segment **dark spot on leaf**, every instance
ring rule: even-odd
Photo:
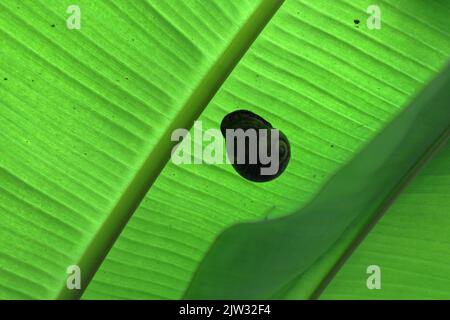
[[[272,157],[271,148],[271,138],[274,133],[271,129],[274,129],[271,124],[260,116],[252,112],[245,110],[237,110],[226,115],[221,123],[221,131],[223,136],[227,139],[227,129],[236,130],[240,129],[242,130],[240,135],[235,131],[235,135],[228,137],[234,139],[234,143],[226,139],[227,149],[227,153],[234,169],[240,175],[248,180],[256,182],[263,182],[270,181],[280,176],[286,169],[290,159],[291,154],[289,142],[287,138],[280,130],[276,130],[278,133],[278,157]],[[264,146],[265,150],[261,150],[260,129],[267,129],[267,140]],[[263,174],[262,169],[272,167],[274,158],[278,160],[278,168],[275,166],[275,173],[271,174]],[[243,163],[238,163],[238,147],[239,143],[243,148],[244,154],[241,159]],[[260,153],[268,156],[269,162],[262,163]],[[256,146],[251,144],[252,140],[256,142]],[[254,161],[251,164],[251,153]],[[257,139],[250,139],[252,135]]]
[[[359,25],[360,21],[359,19],[355,19],[354,22],[356,25]]]
[[[52,24],[51,27],[53,28],[57,25],[54,24]]]
[[[7,81],[9,79],[5,77],[4,80]]]

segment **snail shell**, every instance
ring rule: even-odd
[[[262,174],[261,169],[266,167],[270,167],[271,163],[265,164],[261,163],[259,158],[260,152],[260,148],[265,147],[269,150],[263,150],[267,155],[271,155],[271,143],[272,129],[274,129],[270,123],[261,117],[252,112],[245,110],[237,110],[225,116],[221,123],[221,130],[222,134],[226,140],[227,146],[227,154],[235,170],[244,178],[256,182],[264,182],[273,180],[282,174],[288,165],[290,158],[290,145],[286,136],[278,129],[278,147],[279,145],[278,160],[279,166],[277,172],[271,175],[266,175]],[[226,129],[241,129],[245,132],[249,129],[256,129],[257,147],[258,153],[257,162],[252,164],[249,160],[250,144],[249,140],[245,140],[245,164],[240,164],[237,160],[237,144],[235,139],[234,143],[234,152],[229,147],[226,134]],[[259,129],[267,129],[267,142],[261,146],[260,141]]]

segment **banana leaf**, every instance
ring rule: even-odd
[[[340,258],[386,204],[444,138],[449,123],[446,91],[450,50],[448,4],[444,1],[379,1],[383,14],[383,29],[371,30],[353,20],[366,20],[369,1],[302,1],[298,0],[196,1],[118,1],[114,0],[30,1],[8,0],[0,3],[0,121],[2,129],[0,143],[0,298],[81,298],[129,298],[146,299],[272,297],[310,297],[320,288]],[[174,143],[169,138],[175,128],[190,128],[195,119],[202,119],[203,129],[218,128],[224,115],[236,109],[248,109],[258,113],[288,135],[293,155],[287,171],[275,181],[258,185],[239,177],[230,165],[175,165],[168,160]],[[71,265],[81,266],[82,290],[66,289],[67,269]],[[69,4],[81,7],[81,30],[70,30],[65,26]],[[355,192],[371,169],[394,163],[375,179],[364,180],[368,192]],[[332,217],[334,223],[319,225],[326,234],[313,234],[318,216]],[[351,213],[340,205],[344,190],[355,202]],[[278,230],[274,225],[291,220],[306,222],[287,224]],[[301,230],[306,230],[302,242],[294,242]],[[281,260],[272,259],[276,254],[285,255]],[[390,147],[387,153],[373,151]],[[264,236],[259,226],[268,226]],[[311,207],[320,214],[311,215]],[[349,180],[349,173],[359,173]]]
[[[253,298],[282,297],[288,294],[277,295],[278,288],[264,292],[261,283],[274,281],[273,286],[288,286],[275,280],[279,272],[259,266],[264,262],[276,269],[281,264],[261,257],[270,246],[246,247],[247,243],[241,242],[244,231],[232,242],[216,248],[226,235],[223,230],[237,222],[265,220],[297,212],[318,194],[326,182],[357,154],[405,109],[410,108],[414,97],[447,62],[450,50],[447,36],[440,38],[434,30],[449,24],[435,12],[439,4],[433,8],[416,2],[386,2],[385,25],[379,32],[354,27],[353,19],[364,16],[368,2],[286,1],[238,65],[201,116],[204,129],[218,128],[224,115],[236,109],[247,108],[256,112],[283,130],[291,142],[293,157],[288,170],[277,180],[264,185],[256,185],[240,178],[230,166],[176,166],[170,163],[165,168],[110,253],[85,294],[84,298],[170,298]],[[315,272],[302,278],[303,298],[310,298],[349,243],[344,243],[320,272]],[[400,24],[407,30],[423,29],[424,35],[418,39],[397,31]],[[301,273],[301,263],[293,264],[295,277]],[[301,244],[292,244],[285,249],[301,250]],[[442,104],[444,125],[448,120],[446,108]],[[446,51],[444,55],[436,54],[432,48]],[[304,228],[314,230],[310,222],[305,222]],[[358,233],[362,226],[355,225],[351,230]],[[343,179],[343,184],[351,185],[354,181]],[[212,255],[218,259],[213,262],[208,258]],[[420,21],[431,21],[426,26]],[[296,281],[286,281],[292,286]]]

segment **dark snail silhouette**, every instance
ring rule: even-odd
[[[244,178],[256,182],[263,182],[270,181],[280,176],[287,167],[290,159],[290,145],[288,139],[281,131],[276,129],[266,120],[252,112],[245,110],[237,110],[225,116],[221,123],[221,130],[222,134],[226,140],[228,156],[235,170]],[[250,139],[245,139],[245,163],[238,163],[237,138],[233,137],[234,141],[234,149],[227,138],[226,129],[236,130],[241,128],[245,133],[249,129],[256,129],[256,138],[257,144],[256,148],[258,156],[255,162],[251,163],[249,158],[250,148]],[[278,133],[278,167],[275,173],[271,174],[263,174],[261,169],[270,167],[270,163],[262,163],[259,156],[261,151],[265,152],[266,155],[271,155],[271,138],[273,134],[272,129],[275,129]],[[267,139],[266,143],[260,143],[259,129],[267,129]],[[260,150],[260,148],[267,148],[264,150]]]

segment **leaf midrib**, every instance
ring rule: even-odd
[[[81,290],[67,290],[65,282],[57,295],[57,299],[79,299],[109,251],[136,209],[170,158],[170,151],[176,143],[171,141],[170,136],[175,129],[182,128],[190,129],[194,122],[206,107],[263,29],[282,5],[285,0],[262,0],[238,32],[199,83],[178,113],[170,123],[153,149],[126,188],[102,225],[92,238],[77,264],[82,271],[82,285]]]

